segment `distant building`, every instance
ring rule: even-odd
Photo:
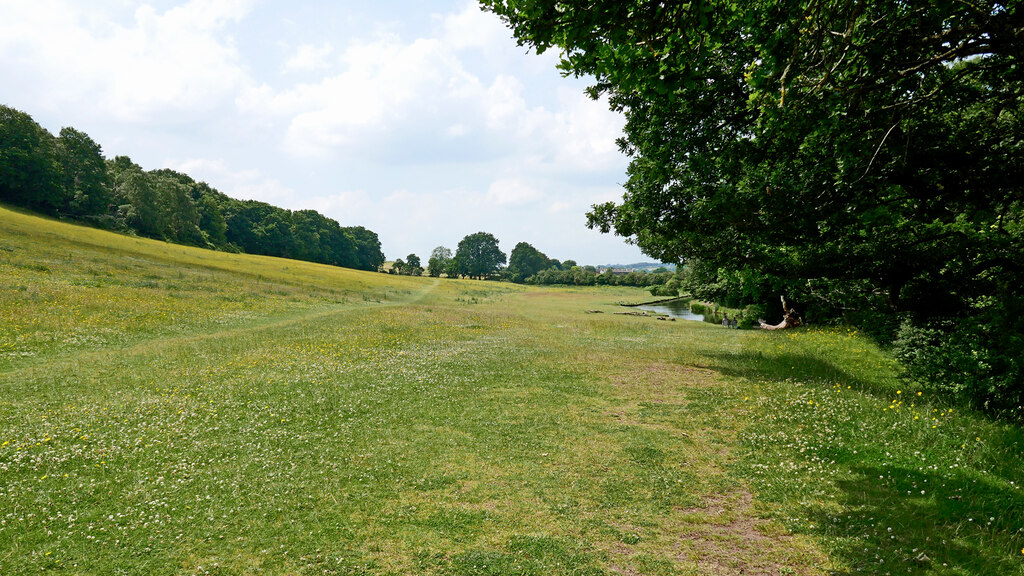
[[[596,270],[598,274],[602,274],[610,270],[614,275],[619,276],[623,276],[628,274],[634,270],[627,268],[618,268],[598,267]]]

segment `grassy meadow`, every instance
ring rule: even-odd
[[[644,300],[644,291],[618,288],[540,288],[474,281],[386,276],[287,260],[211,252],[73,226],[0,208],[0,574],[125,574],[553,575],[1024,574],[1024,435],[1019,427],[993,422],[930,397],[900,379],[898,365],[852,329],[811,327],[782,333],[729,330],[711,324],[617,315],[619,302]]]

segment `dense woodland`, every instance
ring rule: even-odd
[[[234,199],[185,174],[167,169],[146,171],[126,156],[104,159],[101,146],[84,133],[68,126],[55,137],[25,113],[6,106],[0,106],[0,201],[46,214],[92,224],[99,227],[193,246],[297,259],[364,270],[376,270],[385,261],[377,234],[362,227],[345,227],[313,210],[290,211],[259,201]]]

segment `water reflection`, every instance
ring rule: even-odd
[[[705,316],[698,314],[694,314],[689,310],[689,299],[682,299],[657,304],[653,304],[634,306],[639,309],[667,315],[674,318],[696,321],[703,321]]]

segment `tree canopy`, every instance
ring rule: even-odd
[[[627,120],[620,148],[631,157],[623,201],[594,206],[589,225],[630,238],[646,253],[668,263],[686,261],[723,297],[766,298],[785,291],[822,318],[842,314],[870,322],[878,334],[893,338],[900,321],[908,334],[917,329],[918,348],[938,355],[918,365],[919,374],[968,394],[981,404],[1019,410],[1024,397],[1024,225],[1024,65],[1024,8],[1014,2],[792,0],[669,2],[649,0],[481,0],[484,7],[502,16],[522,45],[561,50],[561,69],[568,74],[594,76],[591,96],[604,96]]]
[[[110,183],[101,147],[86,134],[68,126],[60,131],[57,146],[58,157],[61,163],[63,194],[62,210],[74,215],[84,217],[105,213],[110,203]]]
[[[514,247],[509,256],[509,261],[508,268],[509,278],[514,282],[521,282],[537,273],[550,267],[552,262],[546,255],[538,250],[530,244],[526,242],[520,242]]]
[[[55,140],[52,135],[39,125],[28,114],[0,104],[0,200],[48,213],[55,213],[64,201],[60,185],[60,167]]]
[[[452,265],[453,257],[451,250],[443,246],[437,246],[432,252],[428,260],[428,265],[427,269],[428,273],[431,277],[438,277],[443,273],[448,273]]]
[[[457,274],[483,279],[497,272],[500,266],[504,265],[507,260],[506,255],[500,250],[498,241],[492,234],[484,232],[478,232],[466,236],[458,244],[455,257],[455,270]]]
[[[411,253],[404,259],[399,259],[395,260],[391,269],[392,274],[407,275],[418,276],[422,275],[423,270],[420,259],[415,253]]]

